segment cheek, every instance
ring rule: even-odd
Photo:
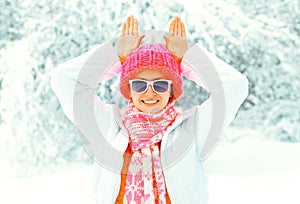
[[[138,108],[142,105],[141,101],[140,100],[140,95],[132,94],[131,97],[131,99],[134,105]]]
[[[131,93],[131,92],[130,90],[129,94],[132,101],[136,100],[136,98],[137,98],[135,94]]]
[[[168,102],[172,97],[172,95],[173,94],[170,93],[166,94],[162,97],[164,102]]]
[[[137,103],[139,101],[137,96],[135,95],[131,95],[131,100],[135,103]]]

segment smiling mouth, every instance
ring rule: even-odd
[[[152,105],[157,103],[160,101],[158,100],[142,100],[143,103],[148,105]]]

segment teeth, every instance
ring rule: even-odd
[[[152,100],[150,101],[143,101],[144,103],[149,104],[153,104],[157,103],[157,100]]]

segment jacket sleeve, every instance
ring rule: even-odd
[[[100,136],[107,137],[106,140],[110,140],[109,135],[114,135],[113,133],[117,131],[118,127],[114,120],[113,111],[113,106],[109,104],[104,104],[95,93],[99,81],[113,76],[117,74],[118,70],[110,67],[114,64],[118,63],[115,51],[111,43],[106,42],[92,49],[80,56],[72,59],[62,64],[51,70],[50,77],[50,84],[53,91],[56,95],[60,103],[62,110],[69,120],[79,129],[82,134],[90,143],[92,150],[94,150],[94,146],[100,147],[104,144],[104,140],[101,140]],[[108,71],[105,69],[112,68]]]
[[[201,160],[206,159],[214,149],[219,140],[224,128],[230,124],[233,121],[240,106],[248,95],[248,82],[247,78],[235,69],[199,45],[197,44],[188,50],[184,57],[182,64],[183,74],[188,78],[194,81],[205,89],[210,93],[210,97],[200,105],[196,109],[194,116],[195,118],[194,122],[196,127],[195,131],[197,147],[197,150]]]

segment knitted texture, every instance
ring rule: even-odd
[[[135,79],[136,75],[145,70],[150,70],[159,71],[164,77],[164,79],[172,80],[172,89],[173,99],[178,99],[182,94],[182,80],[180,64],[177,62],[173,56],[168,50],[164,44],[153,43],[151,44],[147,44],[140,47],[127,57],[122,67],[121,75],[120,80],[120,90],[122,94],[126,99],[130,100],[130,94],[129,79]]]
[[[177,114],[177,112],[174,106],[174,102],[170,103],[161,112],[154,114],[145,113],[138,111],[132,102],[130,102],[125,114],[123,122],[129,134],[129,143],[133,153],[130,162],[126,178],[125,197],[126,203],[132,203],[139,204],[146,203],[165,204],[167,201],[167,194],[163,171],[161,164],[159,145],[165,132],[169,126],[171,126]]]

